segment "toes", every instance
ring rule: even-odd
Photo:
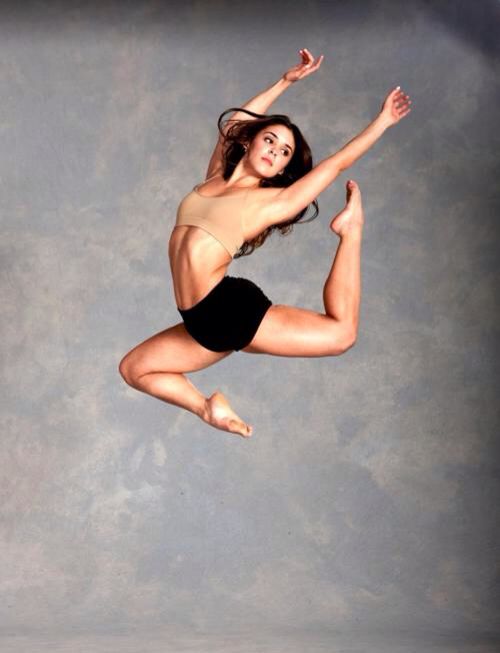
[[[234,419],[229,419],[228,424],[229,430],[234,433],[238,433],[244,437],[249,437],[251,434],[251,427],[248,427],[244,422]]]
[[[243,432],[242,433],[243,437],[251,437],[252,431],[252,427],[244,423],[241,423],[242,430]]]
[[[348,180],[346,183],[346,195],[348,200],[352,195],[354,191],[358,190],[357,183],[352,180]]]

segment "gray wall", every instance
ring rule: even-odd
[[[497,2],[257,2],[70,3],[66,2],[2,3],[0,26],[2,397],[0,617],[3,636],[43,632],[125,632],[127,628],[236,631],[240,629],[414,629],[423,632],[499,634],[498,294],[499,172]],[[291,115],[311,145],[316,163],[344,145],[375,117],[386,94],[398,83],[411,95],[413,111],[319,197],[320,217],[284,238],[275,233],[254,255],[233,262],[228,273],[254,279],[275,302],[322,310],[322,288],[339,240],[328,229],[329,220],[345,203],[345,181],[352,176],[361,186],[365,209],[361,322],[357,344],[342,357],[292,359],[236,353],[189,378],[207,394],[221,388],[239,414],[255,426],[249,441],[210,428],[191,414],[130,389],[117,373],[119,359],[138,342],[178,321],[166,249],[178,202],[204,175],[216,136],[216,118],[227,107],[239,105],[272,83],[296,60],[299,46],[326,57],[319,72],[291,88],[271,109]]]

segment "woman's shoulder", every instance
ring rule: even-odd
[[[265,212],[271,205],[282,189],[278,187],[257,187],[252,189],[246,194],[245,203],[245,210],[246,210],[254,214],[257,212]]]
[[[226,191],[222,172],[209,176],[203,181],[197,184],[194,189],[203,193],[208,196],[229,196],[233,194],[233,191],[228,192]],[[234,188],[235,194],[246,197],[247,201],[264,202],[276,196],[283,189],[276,187],[265,187],[257,186],[248,189],[248,192],[242,192],[241,188]]]
[[[277,187],[257,187],[246,194],[246,198],[244,204],[242,214],[242,219],[244,227],[247,231],[252,231],[254,237],[260,233],[272,223],[271,217],[273,213],[274,200],[282,189]]]
[[[284,188],[278,187],[262,187],[258,187],[250,189],[252,190],[247,194],[257,201],[261,200],[265,201],[270,199],[278,195]]]

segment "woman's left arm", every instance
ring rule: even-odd
[[[349,167],[367,151],[383,134],[387,128],[393,126],[410,112],[408,97],[398,87],[389,93],[383,104],[381,112],[362,132],[334,154],[324,159],[307,173],[275,195],[266,204],[262,211],[264,228],[286,221],[295,216],[312,202],[336,179],[338,175]]]
[[[356,161],[380,138],[387,128],[393,126],[410,112],[409,104],[411,104],[409,96],[403,93],[399,86],[389,93],[384,102],[380,113],[364,130],[339,150],[335,156],[339,166],[342,171],[347,169]]]

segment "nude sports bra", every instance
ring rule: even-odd
[[[226,249],[233,258],[245,240],[242,229],[242,215],[248,190],[238,194],[215,197],[202,196],[197,189],[202,184],[198,184],[182,200],[177,211],[175,226],[187,225],[200,227],[217,239]]]

